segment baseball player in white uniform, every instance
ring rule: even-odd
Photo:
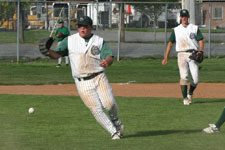
[[[72,75],[75,81],[76,86],[79,94],[85,105],[88,107],[99,124],[108,131],[111,135],[113,140],[122,138],[123,132],[123,125],[119,119],[118,112],[118,107],[115,100],[112,89],[104,72],[105,68],[109,66],[113,63],[113,56],[112,51],[109,47],[107,43],[100,37],[91,33],[92,29],[92,18],[85,16],[78,19],[78,33],[72,35],[64,39],[54,52],[54,50],[49,50],[49,56],[55,59],[68,54],[71,66],[72,71]],[[103,109],[104,108],[109,112],[109,116],[107,116]]]
[[[162,65],[166,65],[168,61],[168,57],[172,47],[174,42],[176,42],[176,49],[178,61],[178,65],[180,74],[180,82],[182,93],[184,99],[183,100],[184,105],[188,105],[192,103],[192,101],[193,93],[199,81],[199,65],[196,61],[189,58],[189,57],[194,51],[198,51],[198,54],[202,52],[204,47],[203,36],[198,27],[198,26],[191,24],[190,25],[188,21],[189,17],[189,13],[187,9],[181,9],[180,14],[181,24],[174,28],[173,32],[171,34],[167,47],[166,53],[163,60],[162,61]],[[191,78],[189,90],[188,92],[188,75],[190,71]]]

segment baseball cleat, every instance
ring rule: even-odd
[[[116,120],[118,121],[114,121],[113,123],[116,128],[117,132],[119,133],[120,137],[122,137],[124,132],[124,126],[120,120]]]
[[[203,128],[203,132],[208,133],[214,133],[219,132],[219,128],[217,128],[215,124],[209,124],[209,127],[208,127],[204,129]]]
[[[188,94],[188,95],[187,97],[190,105],[192,102],[193,95]]]
[[[115,132],[112,136],[112,140],[117,140],[121,138],[120,135],[120,133],[119,132]]]
[[[120,126],[116,127],[116,129],[119,133],[121,138],[123,136],[124,130],[124,125],[122,123]]]
[[[62,64],[60,64],[56,65],[57,68],[62,66],[60,65]]]
[[[189,101],[186,97],[183,101],[184,105],[190,105],[189,102]]]

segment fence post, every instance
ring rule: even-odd
[[[112,0],[110,0],[109,5],[109,28],[113,27],[112,26]]]
[[[209,33],[208,37],[209,35],[208,40],[208,58],[211,58],[211,16],[212,12],[211,1],[209,4]]]
[[[98,31],[99,25],[99,5],[98,7],[99,3],[98,0],[96,0],[96,5],[97,3],[96,9],[97,13],[96,16],[97,14],[96,21],[96,31]]]
[[[122,5],[120,2],[120,10],[119,14],[120,12],[119,17],[120,15],[119,20],[119,24],[118,28],[119,26],[118,31],[118,48],[117,57],[117,61],[121,60],[120,59],[119,56],[120,58],[120,53],[121,39],[121,30],[122,16]]]
[[[165,9],[165,33],[164,46],[165,46],[164,51],[164,56],[166,52],[167,42],[167,14],[168,16],[167,11],[168,4],[166,2]]]
[[[69,1],[68,6],[68,25],[67,26],[69,31],[71,32],[71,20],[70,22],[71,18],[71,14],[70,16],[71,12],[70,14],[71,10],[71,5]]]
[[[20,0],[18,0],[17,3],[17,64],[19,61],[19,50],[20,44],[19,37],[20,33],[19,30],[19,26],[20,20],[19,22],[20,18]]]

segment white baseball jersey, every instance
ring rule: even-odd
[[[70,62],[72,71],[72,75],[75,81],[76,86],[79,94],[85,105],[88,107],[99,124],[104,128],[112,135],[117,132],[117,127],[115,123],[118,119],[118,108],[113,94],[112,89],[104,72],[104,67],[100,67],[100,61],[108,56],[113,56],[111,49],[104,43],[103,38],[96,35],[92,35],[89,39],[85,39],[80,37],[79,33],[73,35],[66,38],[62,42],[56,49],[57,53],[63,56],[68,55],[70,59]],[[109,116],[107,116],[103,109],[104,108],[109,112]],[[95,75],[97,76],[91,77],[94,73],[99,73]]]
[[[176,41],[176,50],[177,52],[190,50],[195,49],[193,50],[198,50],[198,42],[196,38],[197,36],[198,26],[191,24],[190,24],[186,27],[184,27],[181,23],[180,25],[174,28],[175,35]]]
[[[70,59],[72,74],[74,78],[86,77],[94,73],[103,71],[105,69],[104,68],[100,66],[100,54],[103,43],[103,38],[100,37],[96,35],[93,35],[90,39],[88,43],[85,43],[85,39],[80,37],[79,34],[79,33],[73,35],[68,37],[68,51]]]

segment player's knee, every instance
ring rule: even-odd
[[[89,108],[92,113],[94,116],[98,116],[104,112],[102,108],[100,107],[97,107],[93,108]]]
[[[200,80],[196,79],[192,81],[191,84],[192,86],[196,87],[199,81]]]
[[[180,85],[187,85],[188,84],[188,80],[186,79],[180,79]]]
[[[110,110],[112,109],[112,106],[113,108],[115,104],[112,102],[114,101],[110,102],[106,102],[108,103],[104,104],[104,108],[109,111]]]

